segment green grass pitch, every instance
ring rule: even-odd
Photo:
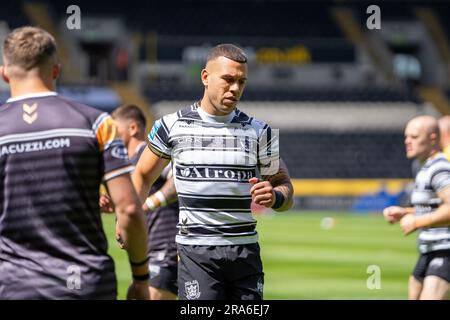
[[[258,229],[265,275],[265,284],[264,291],[265,299],[297,300],[302,299],[407,299],[407,280],[416,261],[415,234],[403,237],[398,225],[390,225],[384,221],[380,214],[364,215],[330,212],[290,212],[278,214],[258,216]],[[114,215],[104,215],[103,219],[106,233],[109,240],[109,251],[115,261],[118,283],[119,299],[124,299],[131,278],[126,254],[116,246],[114,238]],[[367,273],[367,268],[372,265],[379,266],[381,289],[368,289],[367,282],[372,273]],[[332,228],[322,229],[321,224],[323,217],[333,217],[335,222]]]

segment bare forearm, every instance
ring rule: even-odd
[[[143,209],[146,211],[153,211],[161,207],[165,207],[167,205],[171,203],[176,202],[177,198],[177,194],[173,179],[171,176],[166,182],[159,190],[148,197],[143,205]]]
[[[162,171],[164,167],[168,164],[170,160],[160,158],[147,148],[146,148],[142,154],[137,164],[134,172],[132,176],[133,184],[135,189],[137,193],[141,204],[144,202],[148,195],[151,187],[158,177]]]
[[[293,186],[290,180],[289,174],[286,167],[284,166],[283,162],[278,172],[278,173],[272,176],[268,179],[271,184],[274,188],[275,191],[281,193],[284,199],[282,204],[279,208],[274,208],[274,210],[279,211],[285,211],[291,208],[293,204]]]
[[[144,203],[145,199],[146,199],[151,187],[151,186],[154,182],[149,179],[149,177],[143,174],[137,169],[133,172],[132,178],[133,184],[139,199],[140,203]]]
[[[274,190],[279,192],[283,195],[284,199],[283,204],[278,208],[273,210],[280,211],[285,211],[291,208],[293,204],[293,187],[291,183],[290,182],[275,187]]]
[[[120,236],[128,252],[129,259],[134,262],[140,262],[146,259],[147,253],[147,230],[145,218],[136,194],[130,179],[129,175],[122,175],[107,182],[111,198],[115,205],[118,222],[118,226],[120,231]]]
[[[420,216],[415,218],[415,224],[417,228],[426,227],[442,227],[450,225],[450,204],[443,204],[432,213],[426,215]]]
[[[136,262],[140,262],[146,259],[147,255],[147,232],[146,223],[143,212],[140,206],[134,206],[134,205],[127,208],[116,208],[119,226],[121,226],[121,236],[126,245],[130,261]]]

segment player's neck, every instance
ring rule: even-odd
[[[131,137],[127,147],[127,150],[129,158],[133,157],[137,150],[137,148],[141,143],[145,142],[145,140],[136,138],[135,137]]]
[[[204,97],[198,104],[201,109],[208,114],[214,116],[216,111],[214,107],[210,104],[208,100]]]
[[[200,107],[204,112],[210,116],[217,117],[215,116],[221,117],[225,117],[229,115],[231,113],[223,113],[217,110],[212,104],[206,96],[205,95],[199,103],[198,103]]]
[[[430,153],[428,157],[426,158],[424,162],[431,160],[432,160],[439,154],[440,150],[438,149],[433,149]]]
[[[46,92],[55,91],[55,86],[53,81],[49,83],[40,79],[32,79],[27,78],[23,79],[17,80],[10,82],[10,90],[12,98],[19,96],[28,94]]]

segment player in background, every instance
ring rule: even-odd
[[[177,230],[176,226],[178,221],[178,205],[177,196],[170,165],[168,165],[164,170],[153,186],[143,206],[144,211],[146,212],[148,231],[148,252],[150,272],[150,296],[152,300],[172,300],[177,298],[177,249],[175,241]],[[131,163],[135,166],[146,146],[145,135],[146,120],[144,115],[140,109],[135,105],[127,104],[117,108],[112,114],[118,128],[119,135],[123,138]],[[108,208],[109,198],[103,194],[101,201],[102,207]],[[106,211],[113,211],[112,207]]]
[[[54,38],[44,30],[34,27],[23,27],[14,30],[5,38],[3,49],[3,65],[0,69],[3,79],[10,85],[11,97],[0,109],[0,299],[115,299],[117,294],[114,262],[107,252],[108,243],[103,230],[98,202],[100,181],[104,178],[116,208],[121,235],[126,246],[133,277],[133,281],[128,291],[128,299],[149,299],[148,286],[147,237],[144,216],[130,178],[131,166],[127,160],[126,151],[111,117],[105,113],[72,100],[61,97],[55,92],[56,80],[60,72],[57,56],[57,48]]]
[[[292,205],[293,190],[287,169],[279,157],[278,136],[267,124],[248,116],[236,108],[244,89],[247,78],[247,57],[241,49],[231,44],[223,44],[210,49],[201,77],[204,87],[204,94],[201,100],[175,113],[166,116],[156,121],[148,137],[148,147],[144,150],[133,174],[133,183],[143,203],[151,186],[168,163],[172,160],[175,180],[180,206],[177,240],[179,257],[178,280],[179,298],[183,300],[190,299],[218,299],[259,300],[263,298],[264,276],[255,221],[251,213],[250,206],[252,201],[278,211],[288,210]]]
[[[437,120],[430,116],[419,116],[409,121],[405,130],[405,139],[406,155],[408,159],[418,159],[422,165],[415,178],[415,185],[411,197],[411,202],[414,207],[404,207],[392,206],[384,209],[383,213],[386,220],[391,223],[399,222],[403,233],[407,235],[418,230],[418,243],[419,257],[417,263],[409,280],[409,299],[430,299],[437,300],[448,299],[450,290],[450,164],[440,149],[440,134]]]

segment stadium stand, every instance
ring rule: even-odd
[[[239,108],[261,118],[280,130],[282,154],[295,179],[372,179],[376,181],[411,178],[410,162],[404,157],[403,127],[407,120],[418,114],[438,115],[450,112],[450,76],[445,41],[439,40],[440,29],[449,42],[450,25],[445,15],[449,8],[448,1],[406,2],[392,1],[380,3],[382,15],[382,30],[366,29],[367,7],[372,3],[365,1],[270,1],[266,0],[214,1],[184,1],[144,2],[133,0],[121,2],[80,0],[76,3],[81,9],[83,19],[92,19],[83,26],[83,39],[65,29],[66,10],[71,1],[33,1],[44,5],[72,53],[76,47],[75,63],[86,77],[84,83],[62,83],[63,92],[107,110],[128,97],[124,92],[133,92],[140,105],[147,101],[154,116],[158,117],[198,100],[203,92],[198,76],[208,47],[221,42],[234,42],[244,47],[249,55],[250,78]],[[31,22],[20,1],[1,4],[0,16],[11,28]],[[113,62],[118,48],[127,48],[129,55],[128,82],[116,83]],[[409,62],[415,59],[416,78],[408,78]],[[98,74],[89,74],[89,64],[98,65]],[[111,32],[115,28],[124,32],[116,35]],[[0,92],[0,100],[7,97]],[[366,41],[357,41],[360,35]]]
[[[402,87],[378,87],[374,86],[366,87],[343,87],[337,86],[329,87],[322,86],[318,87],[306,87],[284,88],[273,87],[265,89],[253,88],[247,88],[241,101],[271,101],[275,102],[288,101],[328,101],[340,103],[341,102],[405,102],[409,101],[418,103],[420,99],[413,93]],[[190,100],[198,98],[202,91],[197,87],[175,87],[159,86],[158,85],[146,87],[145,94],[150,101],[155,102],[163,100]]]
[[[288,132],[280,133],[280,140],[282,155],[294,177],[309,178],[338,178],[342,179],[355,178],[411,178],[410,162],[405,158],[402,146],[403,142],[403,134],[398,132],[358,132],[338,133],[316,132]]]
[[[162,36],[168,35],[187,36],[217,36],[286,37],[323,37],[328,38],[342,36],[329,15],[324,13],[322,4],[314,2],[302,3],[291,1],[283,2],[269,1],[235,1],[230,5],[229,1],[178,1],[170,0],[162,2],[144,2],[135,0],[124,2],[108,2],[106,6],[104,1],[95,1],[81,0],[76,3],[84,9],[83,13],[101,16],[114,16],[123,18],[128,26],[132,29],[144,32],[151,30]],[[70,3],[66,1],[59,1],[51,4],[55,12],[64,12]],[[221,12],[212,18],[210,13]],[[238,8],[240,14],[235,14]]]
[[[1,6],[0,15],[0,21],[5,21],[11,29],[19,27],[25,25],[29,24],[30,22],[24,11],[22,9],[22,3],[19,1],[10,1],[8,2],[2,2]]]

